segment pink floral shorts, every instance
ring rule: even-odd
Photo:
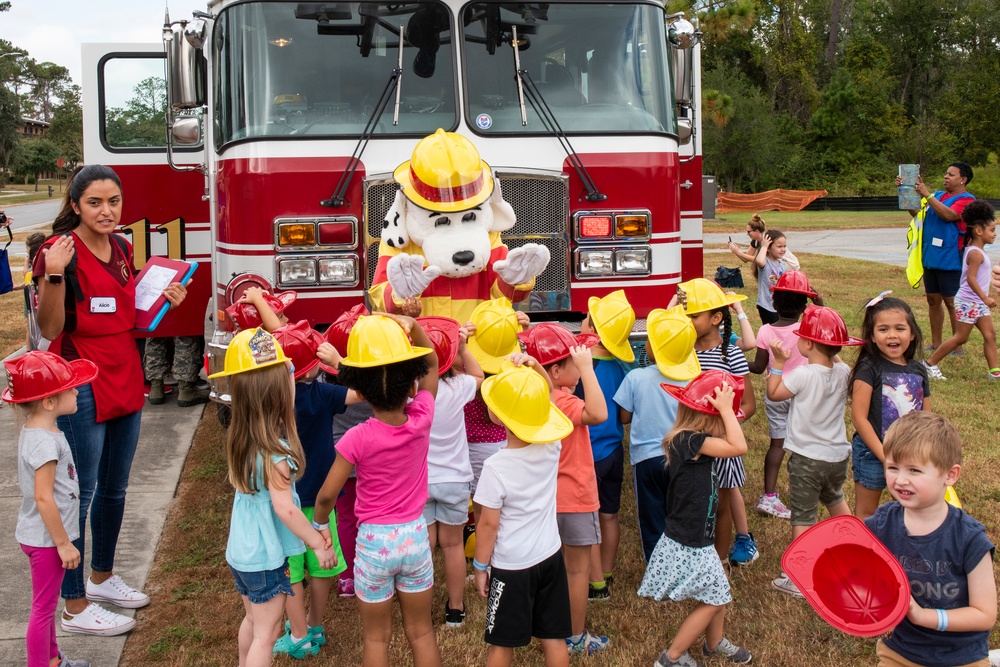
[[[405,593],[416,593],[430,589],[434,584],[433,563],[425,522],[422,517],[409,523],[380,525],[371,523],[359,524],[356,545],[356,557],[354,565],[355,593],[361,602],[377,603],[392,599],[395,590]]]
[[[956,298],[954,304],[957,321],[967,324],[974,324],[980,317],[991,317],[990,309],[984,304],[979,302],[965,301]]]

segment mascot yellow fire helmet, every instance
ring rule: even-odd
[[[285,355],[280,345],[270,333],[261,328],[242,330],[235,335],[227,347],[224,363],[224,370],[210,375],[209,379],[223,377],[285,363],[288,359]]]
[[[517,334],[520,330],[516,314],[512,307],[510,300],[502,297],[480,303],[474,310],[470,318],[476,329],[474,334],[468,338],[467,347],[486,373],[495,374],[500,372],[502,360],[521,349]]]
[[[502,372],[484,380],[481,390],[484,402],[497,417],[515,436],[528,443],[544,443],[560,440],[568,436],[573,430],[572,422],[552,403],[548,384],[540,374],[526,366],[514,366],[507,361]]]
[[[602,346],[620,360],[631,363],[635,360],[634,352],[629,342],[629,336],[635,323],[635,312],[627,300],[624,290],[617,290],[603,297],[591,297],[588,301],[588,311],[591,323],[600,339]]]
[[[402,163],[394,172],[394,177],[407,199],[421,208],[433,211],[446,212],[464,211],[481,204],[491,197],[494,186],[492,171],[488,164],[481,159],[478,151],[469,139],[459,134],[438,129],[434,134],[426,137],[418,142],[409,161]]]
[[[691,315],[727,306],[747,298],[745,295],[727,295],[715,282],[702,278],[695,279],[681,283],[677,287],[679,300],[684,307],[687,314]]]
[[[694,349],[694,345],[697,339],[697,333],[690,318],[679,305],[669,310],[657,309],[650,312],[647,318],[647,328],[649,344],[658,370],[665,376],[674,380],[685,381],[693,379],[701,373],[701,368]]]
[[[381,366],[417,358],[434,352],[432,348],[412,346],[406,334],[396,321],[388,317],[377,315],[359,317],[356,323],[352,327],[347,346],[347,356],[341,361],[341,365],[360,368]]]

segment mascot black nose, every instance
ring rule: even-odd
[[[471,251],[460,251],[452,255],[452,260],[456,265],[463,266],[467,265],[475,259],[475,254]]]

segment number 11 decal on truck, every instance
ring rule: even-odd
[[[135,244],[137,266],[153,254],[200,262],[188,300],[165,318],[155,335],[205,335],[210,366],[219,366],[233,325],[217,315],[254,284],[276,293],[294,289],[299,296],[285,314],[321,329],[350,307],[369,300],[383,226],[398,189],[392,170],[409,159],[417,142],[440,129],[467,137],[491,167],[517,220],[501,237],[510,250],[532,243],[546,246],[552,259],[520,306],[535,320],[581,320],[589,297],[624,288],[639,318],[666,304],[679,282],[702,274],[699,31],[680,15],[667,15],[662,2],[308,2],[216,0],[186,21],[165,21],[162,45],[92,44],[84,46],[85,161],[111,165],[121,176],[125,196],[121,229]]]

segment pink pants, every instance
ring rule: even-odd
[[[59,651],[56,638],[55,614],[64,573],[61,560],[56,547],[33,547],[21,545],[22,550],[28,556],[32,586],[32,604],[26,633],[27,667],[49,667],[52,660],[58,657]]]
[[[358,522],[355,514],[356,490],[356,478],[350,477],[346,481],[343,487],[343,492],[338,498],[335,506],[337,517],[338,536],[347,568],[339,577],[347,579],[352,578],[356,553],[356,542],[358,531]]]

